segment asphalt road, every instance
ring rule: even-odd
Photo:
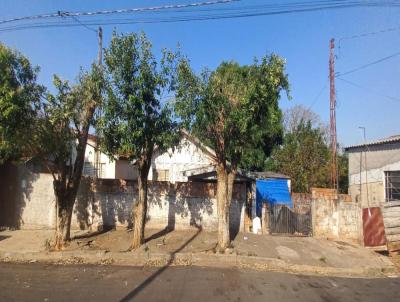
[[[208,302],[215,301],[341,301],[400,301],[400,278],[374,279],[356,279],[325,277],[312,277],[270,272],[263,272],[248,270],[187,267],[143,268],[135,267],[101,266],[75,265],[62,266],[35,264],[20,264],[0,263],[0,301],[7,301],[147,301],[204,301]]]

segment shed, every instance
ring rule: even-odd
[[[289,207],[293,207],[293,203],[290,194],[290,177],[283,174],[267,171],[265,172],[252,172],[248,175],[254,179],[255,179],[256,187],[256,215],[261,217],[261,210],[263,202],[267,202],[271,205],[285,205]]]

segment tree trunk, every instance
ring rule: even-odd
[[[227,168],[220,164],[217,168],[217,199],[218,221],[218,249],[220,252],[224,252],[226,248],[230,248],[230,220],[229,222],[230,209],[233,193],[233,188],[234,182],[236,175],[236,171],[231,170]]]
[[[82,128],[76,149],[76,155],[72,171],[68,173],[67,164],[65,162],[58,179],[53,182],[54,191],[56,196],[57,216],[55,240],[55,249],[59,250],[63,249],[68,241],[70,241],[70,232],[73,208],[81,180],[89,131],[90,125],[90,121],[93,117],[95,106],[88,109],[85,122]]]
[[[68,207],[58,207],[58,212],[55,241],[55,249],[57,250],[61,250],[65,248],[67,242],[70,241],[70,228],[72,216],[72,208]]]
[[[145,239],[144,235],[146,219],[147,211],[147,189],[148,185],[147,181],[149,170],[151,163],[151,154],[145,157],[147,158],[143,162],[139,163],[138,191],[138,196],[136,202],[133,203],[133,211],[132,215],[133,219],[133,239],[131,248],[135,249],[139,247],[143,244]]]
[[[133,207],[133,215],[134,219],[133,224],[133,236],[132,249],[135,249],[141,246],[144,242],[144,236],[145,222],[147,211],[147,177],[143,179],[141,176],[138,179],[138,197]]]
[[[229,216],[229,209],[227,201],[228,189],[227,183],[228,177],[225,166],[219,165],[217,168],[217,202],[218,224],[218,250],[221,252],[225,251],[225,249],[229,247],[230,243]]]
[[[230,209],[232,199],[233,195],[233,191],[234,181],[236,177],[236,173],[237,174],[235,170],[230,170],[227,175],[227,200],[228,208]]]
[[[62,182],[58,181],[54,181],[54,190],[56,197],[56,216],[57,214],[56,229],[54,247],[57,250],[62,250],[70,239],[70,229],[72,216],[73,202],[69,199],[64,186]]]

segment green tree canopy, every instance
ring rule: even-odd
[[[229,211],[233,189],[233,185],[239,166],[254,168],[262,166],[265,158],[271,148],[274,141],[278,140],[282,132],[281,119],[281,113],[278,104],[282,90],[288,92],[289,87],[284,60],[276,55],[266,56],[250,65],[240,65],[235,62],[222,62],[216,70],[211,72],[207,71],[195,81],[192,76],[188,77],[193,85],[186,104],[189,109],[195,108],[193,130],[201,139],[215,149],[217,166],[217,197],[219,222],[218,233],[218,246],[222,251],[230,245],[229,220]]]
[[[282,146],[276,148],[273,152],[268,164],[270,169],[286,174],[291,177],[292,183],[292,190],[295,192],[309,192],[312,187],[327,187],[329,183],[329,149],[324,140],[324,135],[320,128],[313,128],[310,121],[301,120],[294,130],[285,134]]]
[[[328,141],[327,126],[322,123],[318,115],[308,109],[298,105],[291,108],[286,111],[284,117],[285,133],[282,145],[276,146],[266,164],[266,169],[276,171],[290,176],[292,181],[292,190],[295,192],[310,192],[311,187],[321,187],[326,188],[330,187],[330,151]],[[339,192],[347,193],[347,159],[345,155],[338,154],[338,161]]]
[[[46,89],[37,83],[37,75],[40,68],[31,65],[28,59],[16,51],[14,51],[0,43],[0,141],[0,165],[8,160],[17,160],[22,156],[28,156],[32,155],[31,145],[32,125],[40,104],[40,99]]]
[[[189,72],[188,63],[180,56],[179,52],[174,53],[166,50],[162,50],[161,59],[157,60],[152,52],[152,46],[145,34],[136,34],[118,35],[114,33],[110,45],[105,51],[105,63],[108,76],[108,92],[104,107],[104,114],[99,127],[105,151],[111,156],[120,155],[136,163],[139,171],[138,183],[139,191],[139,196],[133,207],[133,237],[132,248],[136,248],[143,243],[144,237],[145,216],[147,211],[147,179],[151,163],[151,159],[155,148],[162,152],[178,144],[180,137],[179,133],[183,120],[174,114],[180,110],[175,110],[181,97],[187,93],[180,86],[184,72]],[[179,96],[171,101],[166,101],[166,97],[174,91],[179,91]]]
[[[36,129],[34,135],[37,148],[37,155],[53,176],[53,185],[56,198],[57,210],[57,227],[55,239],[55,247],[61,249],[70,238],[70,231],[72,212],[81,178],[88,135],[91,127],[95,124],[95,112],[101,102],[103,91],[104,82],[102,69],[94,64],[89,72],[81,71],[76,84],[72,85],[56,76],[54,78],[54,84],[57,91],[56,95],[48,94],[42,105],[42,110],[35,123]]]

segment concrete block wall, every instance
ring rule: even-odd
[[[52,184],[53,180],[51,174],[43,174],[23,173],[22,178],[19,184],[19,189],[20,195],[18,201],[21,215],[20,216],[20,227],[33,229],[44,228],[54,225],[55,219],[55,198]]]
[[[209,230],[216,230],[218,223],[216,200],[216,183],[177,183],[173,184],[166,182],[150,182],[149,186],[147,228],[163,228],[167,227],[179,229],[184,229],[199,226]],[[96,182],[86,178],[82,180],[73,212],[72,229],[97,229],[103,226],[112,227],[125,227],[132,223],[131,217],[132,205],[137,195],[136,181],[129,181],[110,179],[96,180]],[[51,174],[33,173],[22,167],[18,184],[20,191],[18,197],[20,216],[18,227],[28,229],[54,228],[56,219],[54,194]],[[244,229],[244,221],[246,193],[246,184],[235,184],[230,216],[232,232],[236,232]]]
[[[362,208],[374,207],[378,207],[385,202],[384,198],[385,194],[384,189],[385,191],[384,181],[376,182],[363,183],[360,188],[360,183],[349,185],[349,193],[353,200],[357,202],[361,203]],[[361,188],[361,194],[359,193]],[[368,197],[366,196],[368,191]]]
[[[313,235],[316,237],[335,239],[358,241],[361,241],[362,237],[362,219],[360,203],[352,202],[350,196],[345,194],[337,194],[335,190],[327,189],[312,189],[312,207]]]
[[[167,227],[178,229],[185,229],[193,227],[201,227],[208,230],[217,230],[218,220],[216,202],[216,188],[215,184],[205,183],[180,183],[172,184],[165,182],[151,182],[149,188],[147,222],[146,227],[159,229]],[[91,214],[88,214],[89,220],[87,224],[92,226],[92,228],[97,228],[103,225],[116,227],[127,226],[132,223],[131,217],[132,203],[136,200],[137,194],[136,183],[121,183],[121,185],[116,185],[119,181],[109,181],[107,185],[103,180],[101,185],[96,188],[94,194],[94,203]],[[230,214],[231,228],[234,233],[243,229],[244,224],[245,185],[237,184],[235,188]]]

